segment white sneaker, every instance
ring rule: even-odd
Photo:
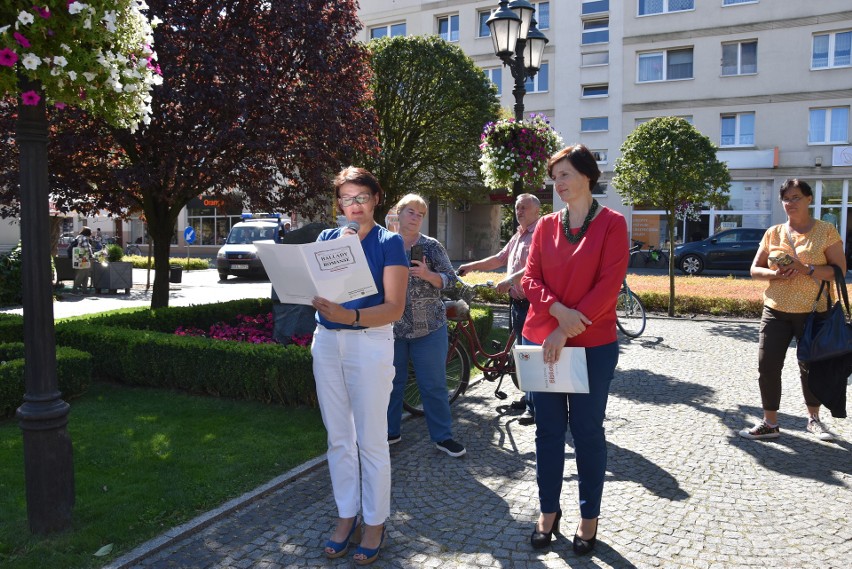
[[[818,417],[811,417],[808,422],[807,431],[815,435],[819,439],[825,441],[831,441],[836,438],[835,434],[830,431],[820,420]]]

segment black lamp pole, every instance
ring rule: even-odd
[[[487,22],[491,33],[495,53],[509,69],[514,80],[513,94],[515,99],[514,110],[515,120],[520,121],[524,119],[524,98],[526,93],[525,84],[527,78],[533,78],[540,68],[543,51],[548,40],[537,28],[534,17],[535,9],[527,0],[500,0],[498,8]],[[521,180],[516,180],[513,185],[513,192],[516,197],[524,192]]]
[[[27,507],[30,530],[36,534],[46,534],[70,528],[75,495],[71,440],[66,428],[69,406],[58,391],[51,269],[50,265],[48,160],[47,145],[48,130],[44,97],[39,83],[20,79],[21,92],[32,90],[42,96],[37,106],[19,103],[16,139],[20,156],[20,184],[25,363],[25,389],[24,402],[17,410],[19,425],[23,432],[25,476]]]

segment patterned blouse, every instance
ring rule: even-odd
[[[446,324],[446,315],[444,305],[441,299],[441,290],[453,288],[458,279],[447,254],[440,242],[433,238],[421,234],[416,244],[423,246],[424,256],[429,269],[440,274],[443,284],[443,288],[439,289],[423,279],[410,275],[408,285],[405,310],[401,319],[394,324],[394,334],[395,338],[413,339],[423,337],[437,330]],[[410,256],[410,249],[406,254]]]
[[[786,223],[770,227],[763,236],[760,247],[771,256],[784,252],[799,259],[803,264],[823,265],[828,263],[824,252],[828,247],[841,240],[840,236],[834,225],[815,219],[815,224],[808,233],[794,235],[795,251],[788,235]],[[764,294],[765,305],[773,309],[789,313],[810,313],[819,288],[819,282],[811,277],[800,274],[789,280],[779,279],[768,281]],[[821,302],[820,311],[825,309]]]

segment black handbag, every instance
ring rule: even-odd
[[[833,307],[830,303],[830,292],[832,284],[830,281],[822,281],[819,292],[814,303],[814,308],[806,320],[803,335],[798,341],[797,356],[800,361],[807,363],[818,362],[844,356],[852,352],[852,325],[849,321],[850,310],[847,290],[844,277],[839,267],[832,265],[835,273],[835,285],[839,294]],[[825,318],[818,317],[816,308],[825,289],[827,314]]]

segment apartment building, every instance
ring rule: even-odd
[[[719,147],[718,157],[727,163],[732,177],[729,205],[722,209],[703,208],[700,222],[684,221],[676,228],[678,242],[702,238],[729,227],[766,227],[786,219],[776,194],[782,180],[796,176],[809,182],[815,191],[814,216],[834,222],[844,239],[852,242],[850,106],[852,102],[852,6],[848,0],[824,0],[806,3],[765,0],[557,0],[533,3],[541,31],[549,38],[542,68],[535,80],[527,80],[526,111],[547,113],[567,143],[582,142],[598,153],[603,174],[598,201],[627,215],[632,237],[660,245],[667,228],[661,211],[644,211],[624,206],[610,183],[621,143],[637,125],[652,118],[671,115],[685,118]],[[397,34],[438,34],[461,47],[500,89],[502,105],[510,109],[514,102],[511,75],[494,54],[485,21],[499,4],[496,0],[361,0],[360,16],[364,25],[361,39]],[[480,204],[464,214],[465,238],[469,240],[472,227],[487,225],[489,204]],[[443,223],[446,234],[437,236],[448,244],[453,258],[463,258],[472,248],[481,257],[478,240],[454,256],[453,213]],[[557,208],[563,205],[551,189],[548,193]]]

